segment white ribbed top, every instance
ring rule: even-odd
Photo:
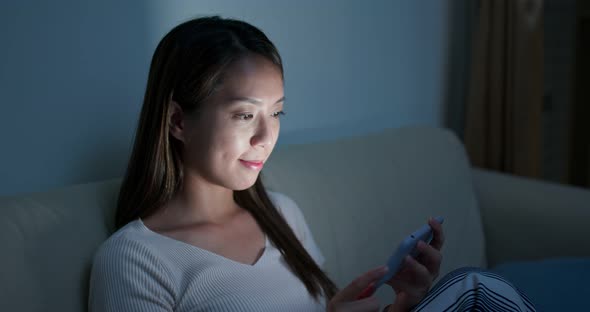
[[[303,283],[291,272],[279,251],[266,237],[266,249],[254,265],[243,264],[214,253],[152,231],[144,225],[140,218],[120,229],[102,244],[95,255],[90,278],[89,307],[90,312],[125,311],[278,311],[325,311],[325,297],[317,303],[309,294]],[[268,192],[273,202],[314,260],[321,266],[324,262],[324,257],[315,242],[302,213],[293,200],[280,193]]]

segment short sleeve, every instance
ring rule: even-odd
[[[91,271],[89,290],[88,308],[90,312],[127,311],[141,311],[156,312],[173,311],[174,301],[172,286],[156,257],[151,253],[147,247],[136,241],[124,239],[115,239],[104,242],[95,255]]]
[[[320,249],[316,243],[312,233],[301,210],[293,200],[284,194],[276,192],[268,191],[269,196],[279,211],[291,227],[306,250],[319,266],[322,267],[325,261],[325,259]]]

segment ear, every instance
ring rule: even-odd
[[[169,132],[172,136],[181,141],[185,143],[184,128],[184,113],[182,109],[178,103],[170,99],[169,111],[168,115],[169,121]]]

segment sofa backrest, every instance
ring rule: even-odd
[[[484,246],[481,222],[471,184],[470,170],[460,142],[447,130],[427,128],[401,128],[366,136],[312,144],[283,146],[275,151],[263,171],[263,178],[268,188],[287,194],[299,205],[326,260],[325,268],[337,285],[344,286],[360,273],[382,264],[403,237],[425,222],[427,217],[441,215],[445,217],[446,244],[443,250],[444,259],[442,271],[447,272],[458,266],[473,265],[485,266]],[[86,311],[89,272],[94,251],[112,232],[116,199],[120,180],[111,180],[70,187],[38,194],[0,198],[0,240],[2,248],[0,259],[0,311]],[[389,292],[377,296],[391,296]]]
[[[463,266],[486,266],[485,250],[482,224],[471,181],[471,170],[462,144],[451,132],[443,129],[422,127],[409,127],[388,130],[368,136],[302,145],[290,145],[275,151],[264,170],[263,179],[267,188],[282,192],[292,198],[300,207],[325,258],[327,271],[338,286],[345,286],[359,274],[383,264],[402,239],[427,221],[428,216],[443,216],[446,241],[443,251],[442,274]],[[391,296],[390,290],[385,290],[385,296]]]
[[[44,193],[25,195],[16,197],[0,198],[0,240],[2,248],[0,259],[0,311],[86,311],[90,266],[94,252],[112,231],[116,199],[119,184],[117,180],[73,186]]]

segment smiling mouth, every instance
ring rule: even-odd
[[[248,161],[240,159],[240,161],[244,166],[253,170],[261,170],[263,166],[263,161]]]

